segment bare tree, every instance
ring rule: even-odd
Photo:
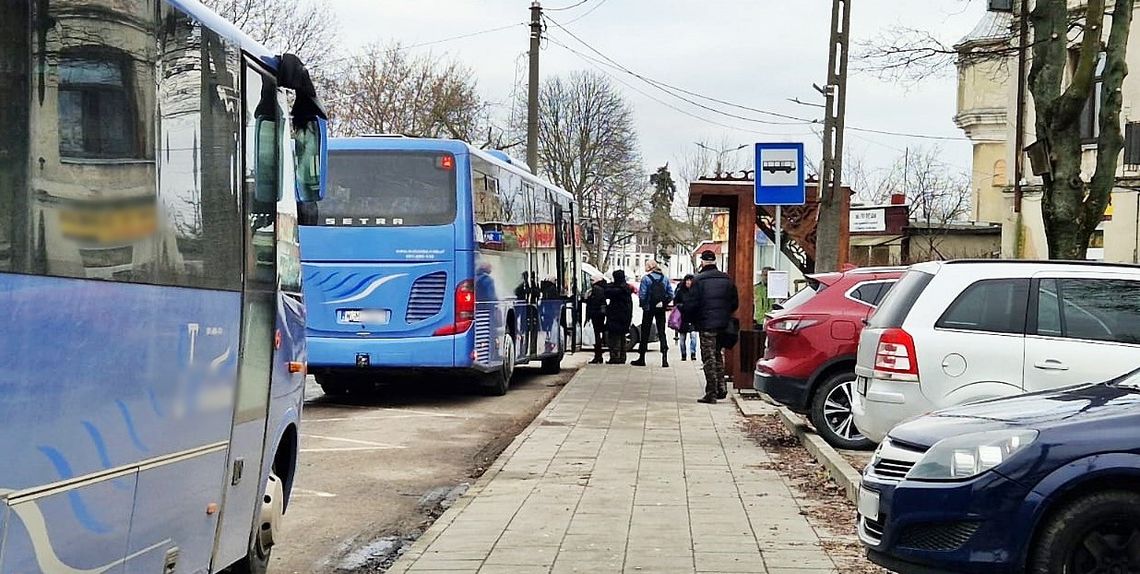
[[[478,145],[488,141],[487,127],[491,125],[488,105],[479,94],[473,72],[460,62],[431,54],[412,56],[398,44],[384,46],[372,44],[348,59],[342,76],[336,83],[333,94],[328,100],[334,133],[348,136],[372,133],[394,133],[417,137],[460,139]]]
[[[235,25],[255,40],[278,53],[293,53],[306,63],[316,80],[325,66],[336,58],[338,22],[328,0],[203,0],[204,4]]]
[[[574,196],[584,221],[595,228],[598,240],[588,254],[592,264],[608,263],[615,246],[646,229],[650,194],[649,180],[642,167],[632,109],[606,76],[593,72],[575,72],[565,76],[557,76],[544,80],[539,93],[539,168],[541,173]],[[524,134],[522,126],[516,125],[514,131]],[[516,118],[525,119],[525,114],[516,114]]]
[[[909,150],[888,168],[877,172],[849,174],[861,178],[863,187],[857,189],[860,199],[870,204],[889,204],[892,195],[904,195],[908,206],[908,220],[912,226],[922,228],[923,251],[937,258],[943,255],[939,248],[951,226],[966,219],[971,211],[972,193],[969,175],[961,172],[941,160],[943,153],[940,145]]]
[[[1036,0],[1032,4],[1027,23],[1031,33],[1024,47],[1015,41],[994,43],[985,48],[966,47],[950,56],[948,48],[919,31],[903,34],[899,42],[880,42],[864,54],[864,67],[891,79],[909,75],[921,78],[956,61],[965,64],[987,59],[1005,60],[1025,49],[1030,62],[1026,80],[1035,108],[1034,126],[1039,147],[1048,164],[1042,182],[1042,213],[1050,257],[1060,259],[1084,259],[1090,239],[1103,216],[1117,178],[1117,171],[1124,142],[1120,117],[1123,99],[1122,88],[1127,72],[1126,57],[1135,0],[1115,0],[1110,8],[1105,0],[1094,0],[1073,4],[1065,0]],[[1082,173],[1083,145],[1088,141],[1096,141],[1096,163],[1091,178]],[[1088,118],[1088,129],[1081,129],[1088,109],[1095,109],[1095,118]]]
[[[709,149],[733,149],[739,142],[724,135],[717,144],[704,141],[681,152],[675,161],[679,177],[677,199],[674,204],[674,218],[680,223],[676,241],[690,252],[711,238],[713,214],[714,210],[710,208],[689,207],[690,184],[704,177],[715,177],[718,161],[722,172],[731,173],[739,171],[747,167],[748,163],[741,161],[739,153],[723,154],[719,157]]]

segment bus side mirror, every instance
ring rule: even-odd
[[[327,152],[328,134],[327,121],[322,118],[315,118],[306,122],[294,133],[295,149],[296,190],[297,200],[301,202],[314,202],[323,199],[326,193]]]

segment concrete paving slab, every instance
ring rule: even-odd
[[[699,369],[634,368],[626,366],[590,366],[575,377],[456,506],[425,537],[394,565],[392,572],[417,572],[449,566],[481,572],[687,572],[764,573],[792,567],[804,574],[835,569],[783,477],[763,468],[771,456],[741,432],[742,416],[730,401],[711,406],[695,403],[702,387]]]

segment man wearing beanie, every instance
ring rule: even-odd
[[[701,268],[683,304],[683,311],[698,330],[706,384],[705,393],[697,402],[715,404],[717,400],[727,398],[727,386],[725,382],[725,364],[722,349],[718,342],[718,334],[727,328],[733,315],[739,306],[738,292],[730,277],[716,267],[716,254],[710,250],[704,250],[700,257]]]

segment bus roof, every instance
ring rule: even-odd
[[[247,35],[233,24],[212,11],[198,0],[166,0],[173,6],[185,12],[200,22],[206,27],[241,47],[241,49],[254,57],[272,69],[276,70],[278,63],[278,57],[267,48]]]
[[[573,195],[550,182],[532,174],[526,166],[512,161],[505,161],[500,157],[500,153],[491,153],[485,150],[481,150],[463,141],[450,139],[418,138],[385,135],[381,136],[350,137],[344,138],[329,138],[329,152],[345,150],[360,151],[423,151],[448,152],[454,154],[468,154],[476,156],[483,160],[518,174],[524,179],[549,189],[573,201]]]

